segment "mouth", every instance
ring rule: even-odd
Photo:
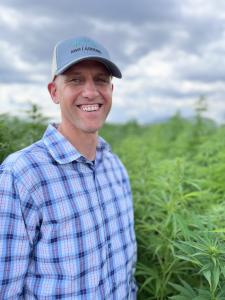
[[[81,105],[78,105],[78,108],[83,111],[86,112],[94,112],[100,110],[100,109],[102,105],[102,104],[85,104]]]

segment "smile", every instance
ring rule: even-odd
[[[102,105],[102,104],[91,104],[86,105],[79,105],[78,107],[83,111],[87,112],[98,111]]]

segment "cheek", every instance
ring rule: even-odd
[[[110,90],[106,92],[105,95],[105,99],[107,99],[107,102],[110,103],[112,102],[112,90]]]
[[[73,105],[74,101],[74,99],[76,99],[75,95],[72,93],[67,91],[63,93],[62,93],[59,95],[61,104],[63,105],[61,106],[69,107]]]

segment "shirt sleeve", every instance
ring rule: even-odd
[[[31,248],[31,244],[24,219],[21,206],[21,198],[24,196],[21,188],[19,189],[15,179],[11,171],[0,169],[0,299],[20,299],[23,292],[25,279],[28,267]]]

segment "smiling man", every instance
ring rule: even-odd
[[[9,156],[0,167],[0,299],[50,299],[99,300],[121,300],[136,299],[136,288],[134,276],[136,260],[136,244],[134,228],[132,197],[127,172],[117,156],[111,152],[109,145],[98,135],[98,130],[102,127],[111,107],[113,90],[112,77],[122,78],[120,70],[112,61],[107,51],[101,44],[88,38],[81,37],[61,41],[55,47],[53,56],[52,79],[47,88],[53,101],[60,106],[61,120],[60,124],[50,124],[41,140]]]
[[[110,110],[112,102],[112,92],[113,88],[111,80],[111,75],[104,65],[100,62],[88,59],[88,60],[81,61],[70,67],[68,71],[65,71],[63,75],[56,77],[48,86],[49,91],[54,102],[60,104],[61,114],[61,123],[58,129],[86,158],[94,159],[96,150],[98,129],[101,128]],[[87,153],[90,149],[91,153]]]

